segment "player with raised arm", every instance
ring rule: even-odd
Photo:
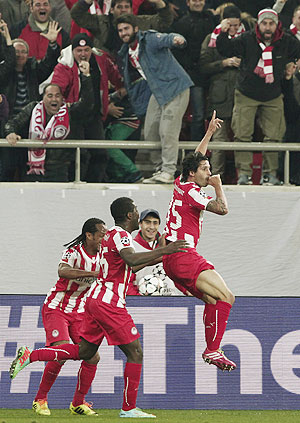
[[[215,110],[206,133],[194,152],[186,156],[182,163],[183,169],[182,173],[174,182],[174,189],[167,216],[165,230],[167,242],[185,239],[191,247],[186,254],[178,253],[171,256],[163,256],[163,263],[166,274],[174,281],[175,285],[183,287],[196,297],[202,299],[205,303],[203,318],[205,329],[205,335],[207,347],[202,355],[204,361],[215,365],[222,370],[230,371],[236,368],[236,364],[227,358],[220,348],[220,344],[225,331],[230,311],[235,298],[223,279],[214,269],[213,265],[197,253],[196,248],[202,230],[203,214],[205,210],[220,215],[226,215],[228,211],[227,199],[223,190],[220,175],[211,175],[209,162],[206,153],[209,141],[214,133],[221,125],[222,121],[216,117]],[[211,185],[215,190],[216,199],[206,195],[202,188]]]
[[[33,361],[54,361],[71,359],[76,360],[90,360],[96,353],[105,336],[109,345],[117,345],[123,351],[127,358],[124,374],[124,385],[123,404],[119,417],[143,418],[156,416],[144,412],[136,407],[136,402],[142,366],[143,353],[139,339],[140,335],[133,321],[126,308],[126,303],[125,299],[129,281],[131,276],[131,267],[146,263],[163,255],[167,255],[179,252],[186,252],[189,244],[184,240],[178,240],[167,245],[155,249],[151,251],[136,253],[133,246],[131,232],[139,228],[139,215],[137,208],[132,199],[126,197],[122,197],[115,200],[111,205],[111,211],[115,224],[105,235],[101,243],[100,277],[92,286],[87,296],[84,317],[81,332],[81,342],[76,345],[67,344],[30,351],[28,347],[19,348],[17,356],[10,367],[10,375],[12,379],[24,368]]]
[[[42,310],[43,323],[46,333],[46,346],[54,346],[69,343],[70,339],[77,345],[80,341],[80,329],[83,317],[85,296],[98,275],[100,268],[100,244],[107,230],[105,223],[99,218],[89,218],[83,225],[81,234],[70,242],[64,245],[66,247],[58,267],[58,274],[59,278],[47,295]],[[98,352],[90,360],[82,361],[78,374],[78,381],[75,393],[70,408],[71,414],[86,415],[96,415],[90,404],[85,401],[85,396],[96,373],[97,364],[100,358]],[[33,410],[39,415],[50,415],[51,413],[48,407],[47,397],[50,390],[60,372],[65,361],[49,361],[45,367],[38,391],[32,405]]]

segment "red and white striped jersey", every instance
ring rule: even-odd
[[[120,251],[125,248],[134,248],[132,240],[131,234],[119,226],[114,226],[106,233],[102,241],[101,248],[101,254],[99,279],[94,284],[88,295],[89,296],[105,303],[118,307],[124,308],[126,303],[125,299],[129,281],[132,273],[131,267],[126,264],[120,255]]]
[[[170,202],[164,231],[167,240],[174,241],[184,239],[191,245],[189,246],[196,248],[202,229],[203,217],[203,213],[212,197],[206,195],[202,188],[193,182],[180,182],[181,175],[174,182],[174,189],[172,199]]]
[[[74,279],[59,278],[55,285],[48,293],[44,302],[50,309],[59,309],[67,313],[84,312],[84,303],[83,298],[95,280],[93,277],[82,277]],[[79,244],[78,246],[66,249],[63,253],[60,263],[67,263],[70,267],[87,271],[99,271],[100,267],[100,252],[92,256],[87,253],[83,245]]]

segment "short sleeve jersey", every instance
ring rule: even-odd
[[[126,303],[125,298],[132,271],[131,267],[126,264],[120,255],[120,251],[125,248],[134,248],[131,234],[119,226],[114,226],[106,233],[102,241],[101,250],[101,258],[100,262],[101,266],[99,278],[89,294],[90,297],[96,298],[100,301],[117,307],[124,308]]]
[[[55,285],[48,293],[44,302],[49,308],[62,310],[66,313],[70,313],[83,312],[84,297],[87,292],[96,278],[90,277],[82,277],[78,278],[70,279],[63,278],[59,278]],[[73,268],[88,271],[99,271],[100,267],[100,253],[93,255],[89,255],[82,244],[78,244],[80,245],[66,249],[63,253],[60,263],[65,263]]]
[[[166,239],[170,241],[175,241],[180,239],[184,239],[189,243],[190,247],[196,247],[202,230],[203,217],[203,213],[212,197],[206,195],[202,188],[193,182],[180,182],[181,175],[174,182],[174,189],[172,198],[170,202],[164,231],[166,234]]]

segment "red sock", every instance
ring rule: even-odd
[[[89,364],[84,361],[82,361],[81,366],[78,372],[78,377],[76,390],[73,399],[72,403],[74,407],[78,406],[84,403],[85,395],[87,394],[90,387],[92,383],[96,373],[97,365],[95,364]]]
[[[55,381],[63,365],[58,362],[53,362],[51,361],[46,364],[37,394],[36,393],[35,401],[40,400],[47,400],[47,395]]]
[[[140,380],[142,367],[142,364],[134,363],[129,363],[127,362],[125,367],[124,376],[124,386],[123,399],[123,403],[122,410],[127,411],[136,408],[136,402]]]
[[[61,345],[53,346],[41,348],[42,349],[33,350],[30,355],[30,362],[41,361],[52,361],[71,360],[69,359],[76,360],[80,360],[79,353],[79,344],[63,344]]]
[[[210,304],[206,304],[203,317],[205,328],[205,333],[207,348],[212,351],[217,350],[220,346],[221,341],[223,337],[227,324],[227,322],[230,312],[232,306],[228,303],[223,301],[217,301],[216,305]]]

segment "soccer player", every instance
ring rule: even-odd
[[[77,360],[90,360],[95,354],[105,336],[109,345],[118,345],[127,358],[124,374],[124,385],[123,404],[119,417],[128,417],[139,418],[156,416],[144,412],[136,407],[136,402],[142,366],[142,349],[139,339],[140,335],[133,321],[126,308],[125,296],[131,275],[131,267],[146,263],[161,256],[186,251],[188,244],[185,240],[179,240],[166,246],[160,247],[151,251],[136,253],[133,246],[131,232],[138,229],[139,214],[136,206],[132,199],[126,197],[122,197],[115,200],[110,207],[115,224],[105,235],[101,243],[100,277],[92,286],[87,296],[84,317],[81,332],[81,340],[79,344],[66,344],[30,351],[28,347],[21,347],[10,369],[10,375],[12,379],[24,368],[33,361],[54,361],[70,359]]]
[[[54,346],[69,343],[70,339],[77,345],[80,341],[79,330],[82,323],[84,307],[85,295],[99,274],[100,264],[100,243],[107,230],[104,222],[97,218],[90,218],[83,225],[81,234],[72,241],[64,245],[66,249],[63,253],[58,269],[59,278],[55,285],[48,293],[42,309],[43,322],[46,333],[46,346]],[[98,352],[90,360],[82,361],[78,376],[78,383],[70,409],[72,414],[87,415],[96,415],[95,411],[91,410],[91,405],[85,401],[85,396],[95,376],[97,364],[100,358]],[[38,415],[51,415],[47,402],[47,396],[65,361],[49,361],[46,365],[40,384],[39,389],[33,402],[32,408]]]
[[[220,348],[220,344],[225,331],[230,311],[235,299],[222,277],[214,270],[214,266],[197,253],[196,248],[202,228],[204,210],[221,215],[226,215],[228,211],[227,201],[222,186],[220,175],[211,175],[210,166],[206,153],[209,141],[214,133],[221,125],[221,120],[216,117],[215,110],[206,133],[194,152],[186,156],[182,164],[183,169],[182,173],[174,182],[174,189],[167,216],[165,229],[166,237],[166,243],[178,239],[184,239],[189,242],[190,248],[187,254],[178,253],[171,256],[163,256],[163,263],[166,273],[176,284],[185,288],[194,296],[203,300],[205,304],[203,319],[205,327],[205,335],[207,347],[202,355],[204,361],[215,365],[222,370],[230,371],[236,368],[236,364],[227,358]],[[215,191],[216,199],[206,195],[202,188],[211,185]]]

